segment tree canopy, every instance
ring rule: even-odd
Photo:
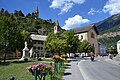
[[[2,17],[0,17],[0,46],[3,47],[5,46],[8,47],[9,51],[15,51],[16,49],[21,50],[23,47],[24,39],[27,38],[25,37],[29,35],[23,35],[21,30],[20,29],[16,27],[19,23],[17,21],[13,21],[13,20],[4,16]]]
[[[68,31],[64,33],[60,34],[60,33],[55,34],[51,33],[49,34],[46,41],[45,40],[44,49],[45,49],[55,53],[59,53],[59,54],[63,52],[66,53],[74,53],[79,52],[79,53],[83,52],[88,53],[92,51],[93,49],[93,48],[90,43],[86,40],[82,40],[84,41],[82,43],[78,38],[78,36],[75,36],[73,31],[71,30],[69,31]]]

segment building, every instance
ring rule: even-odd
[[[120,53],[120,39],[117,43],[117,51],[119,55]]]
[[[46,52],[47,51],[43,50],[43,45],[46,40],[47,36],[43,35],[39,35],[39,34],[32,33],[30,36],[32,40],[33,44],[33,49],[32,47],[30,51],[30,55],[31,57],[34,53],[36,57],[36,55],[39,56],[45,56]],[[60,28],[58,20],[56,20],[54,28],[54,33],[56,33],[60,32],[61,29]]]
[[[61,29],[59,25],[58,18],[55,23],[54,30],[54,34],[62,31],[61,30]]]
[[[95,25],[88,25],[90,26],[85,26],[81,28],[79,28],[73,29],[73,30],[76,36],[77,34],[79,36],[79,40],[83,41],[84,40],[86,39],[94,48],[94,49],[93,53],[98,54],[100,53],[100,49],[98,48],[100,48],[98,43],[97,36],[99,34]],[[45,40],[46,40],[47,36],[35,34],[31,34],[31,38],[33,41],[33,51],[40,54],[44,52],[43,49],[43,47],[42,47]],[[59,25],[58,20],[56,20],[54,28],[54,34],[62,31],[61,30],[61,29]]]
[[[94,25],[85,26],[81,28],[79,28],[73,29],[75,33],[75,35],[78,35],[80,41],[81,40],[82,41],[86,39],[94,48],[93,54],[94,52],[96,55],[99,54],[99,46],[97,38],[97,36],[99,33],[97,30],[96,26],[93,24]]]
[[[34,52],[36,56],[36,54],[39,56],[44,56],[42,55],[46,52],[43,50],[43,46],[45,39],[46,41],[47,36],[35,34],[31,34],[30,36],[32,40],[33,44],[33,50],[31,52],[31,56],[32,56]]]
[[[106,47],[101,43],[99,43],[100,52],[100,56],[104,56],[107,55],[106,51]]]

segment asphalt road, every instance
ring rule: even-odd
[[[97,59],[93,62],[90,61],[90,59],[83,60],[79,61],[78,65],[79,69],[81,72],[84,79],[85,80],[120,80],[120,65],[117,65],[106,62],[103,58],[95,58]]]

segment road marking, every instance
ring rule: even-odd
[[[80,72],[81,72],[82,76],[83,76],[84,80],[89,80],[87,79],[87,76],[82,69],[80,68],[80,63],[81,61],[79,62],[77,66],[78,66],[79,70],[80,70]],[[82,60],[83,61],[83,60]],[[85,60],[84,61],[85,61]]]

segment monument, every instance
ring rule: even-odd
[[[27,47],[27,42],[25,40],[25,46],[23,50],[23,54],[21,59],[18,60],[23,61],[28,60],[28,62],[30,58],[29,53],[29,49]]]

